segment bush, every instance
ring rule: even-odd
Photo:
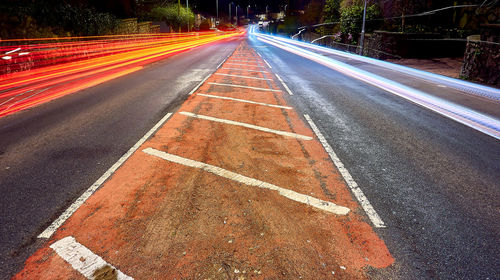
[[[184,7],[180,6],[180,17],[179,14],[179,8],[177,4],[172,4],[164,7],[157,7],[153,8],[149,14],[149,19],[153,21],[162,21],[164,22],[175,30],[181,27],[187,26],[189,20],[191,26],[194,22],[195,17],[191,10],[188,10]]]
[[[356,43],[356,40],[361,32],[362,27],[363,11],[363,6],[355,5],[343,9],[340,16],[340,27],[342,35],[346,38],[353,38],[353,40],[346,39],[348,41],[352,41],[352,43]],[[366,19],[367,22],[379,17],[380,15],[379,7],[376,5],[372,5],[368,7],[367,6]],[[370,22],[370,24],[365,26],[367,30],[372,30],[376,28],[377,24],[374,22]]]

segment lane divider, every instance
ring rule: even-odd
[[[295,138],[303,140],[312,140],[312,137],[284,131],[271,129],[269,128],[254,125],[235,121],[217,118],[213,117],[186,112],[182,111],[180,114],[191,117],[217,122],[244,127],[265,132],[272,133],[279,135],[284,136]]]
[[[235,70],[238,70],[252,72],[265,73],[269,73],[268,71],[254,70],[247,69],[237,68],[224,67],[219,69]]]
[[[247,100],[234,98],[228,97],[219,96],[206,94],[198,93],[197,95],[211,98],[215,98],[219,99],[235,101],[240,102],[253,104],[265,106],[278,108],[290,110],[292,109],[292,107],[277,105],[264,103]]]
[[[386,227],[384,223],[371,204],[350,174],[348,170],[344,166],[325,138],[308,114],[304,115],[304,116],[330,157],[354,195],[364,210],[375,227],[380,228],[384,228]]]
[[[305,204],[324,211],[339,215],[346,215],[349,213],[350,209],[346,207],[337,205],[331,202],[326,201],[306,195],[268,183],[252,178],[215,166],[171,154],[151,148],[146,148],[142,152],[172,162],[187,166],[189,167],[198,168],[216,175],[222,177],[244,184],[270,190],[277,191],[279,195],[283,196],[291,200]]]
[[[282,92],[281,90],[277,90],[264,88],[254,87],[250,86],[238,85],[229,84],[221,83],[208,82],[207,84],[222,86],[232,87],[243,88],[251,89],[256,90],[265,91],[278,92]]]
[[[243,78],[259,80],[267,80],[271,81],[273,79],[264,78],[260,78],[256,77],[246,76],[230,74],[219,73],[215,73],[215,75],[225,76],[234,77]]]
[[[282,79],[276,72],[275,75],[283,86],[289,95],[293,95],[292,91],[289,88]]]

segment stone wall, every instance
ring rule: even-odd
[[[122,19],[118,25],[117,27],[116,34],[134,34],[138,33],[138,27],[137,18],[130,18],[128,19]]]
[[[122,19],[118,25],[118,26],[115,33],[118,34],[124,35],[129,34],[138,34],[136,33],[142,34],[159,33],[160,31],[160,26],[149,21],[145,22],[139,22],[138,23],[137,18],[131,18],[127,19]]]
[[[462,67],[460,76],[463,78],[480,82],[498,87],[500,87],[500,43],[496,42],[481,41],[479,35],[468,36],[466,51],[464,57],[464,62]]]
[[[137,24],[138,28],[138,33],[142,34],[146,34],[150,33],[152,24],[152,22],[148,21],[146,22],[140,22]]]

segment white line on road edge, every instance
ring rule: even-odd
[[[97,278],[94,272],[107,266],[111,267],[116,273],[116,279],[121,280],[133,280],[134,278],[126,275],[105,261],[99,256],[95,254],[87,248],[76,241],[74,237],[68,236],[54,243],[50,246],[58,255],[84,276],[88,279],[93,279]]]
[[[280,108],[289,110],[293,108],[292,107],[276,105],[258,102],[251,101],[242,99],[239,99],[228,97],[219,96],[206,94],[198,93],[197,95],[203,96],[211,98],[215,98],[229,100],[253,104],[266,106],[271,107]]]
[[[271,79],[265,78],[261,78],[255,77],[245,76],[229,74],[219,73],[215,73],[215,75],[228,76],[242,78],[254,79],[259,80],[273,80]]]
[[[258,55],[262,58],[263,58],[261,54],[257,52]]]
[[[307,136],[289,132],[271,129],[264,127],[254,125],[235,121],[217,118],[213,117],[186,112],[182,111],[184,112],[180,112],[180,114],[201,119],[228,124],[249,128],[257,130],[276,134],[289,137],[293,137],[298,139],[307,140],[312,140],[312,137]]]
[[[245,66],[256,67],[260,68],[264,68],[266,67],[255,65],[244,64],[236,63],[232,63],[228,62],[225,64],[230,65],[234,65]]]
[[[233,87],[244,88],[257,90],[266,91],[279,92],[283,92],[280,90],[268,89],[264,88],[254,87],[249,86],[237,85],[221,83],[217,83],[209,82],[208,84],[214,85],[225,86]]]
[[[272,69],[272,67],[264,58],[263,60],[267,65],[268,67]]]
[[[368,200],[362,191],[352,177],[349,172],[344,166],[323,135],[312,120],[309,115],[305,114],[304,116],[315,133],[323,146],[329,155],[335,165],[343,177],[345,181],[358,201],[361,205],[364,210],[375,227],[380,228],[385,228],[386,226]]]
[[[293,94],[286,84],[284,82],[279,75],[275,73],[276,76],[281,83],[285,89],[289,94],[289,95],[293,95]]]
[[[252,72],[266,73],[270,73],[267,71],[253,70],[238,68],[234,68],[224,67],[220,69],[236,70],[238,70]]]
[[[203,84],[212,74],[210,74],[202,80],[199,84],[188,93],[188,95],[191,95],[200,88]]]
[[[217,69],[219,69],[222,65],[230,56],[226,57],[216,68]]]
[[[243,184],[276,191],[281,195],[289,199],[338,215],[346,215],[350,210],[349,208],[337,205],[331,202],[326,201],[306,195],[268,183],[223,169],[219,167],[181,157],[161,151],[151,148],[147,148],[142,151],[147,154],[161,158],[168,161],[191,167],[198,168],[211,173]]]
[[[38,234],[38,238],[50,238],[55,231],[86,201],[118,168],[150,137],[173,113],[168,113],[132,147],[112,166],[95,182],[67,209],[46,229],[39,235]]]

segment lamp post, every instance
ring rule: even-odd
[[[218,0],[216,0],[216,22],[220,21],[219,20],[218,9]]]
[[[248,5],[247,8],[247,19],[249,19],[249,13],[250,5]]]
[[[365,0],[364,1],[364,6],[363,15],[362,28],[360,40],[360,55],[363,55],[364,44],[365,30],[366,12],[367,5],[367,1]]]
[[[187,31],[190,32],[190,20],[189,9],[189,5],[188,0],[186,0],[187,17]]]
[[[232,24],[231,9],[231,7],[232,3],[229,3],[229,24]]]
[[[235,10],[236,17],[235,24],[237,27],[238,25],[238,9],[239,5],[236,5]]]

